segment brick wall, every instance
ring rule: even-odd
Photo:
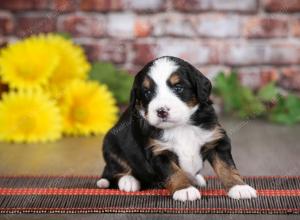
[[[300,0],[144,0],[19,0],[0,0],[0,45],[5,45],[5,43],[34,33],[62,31],[71,33],[77,42],[84,46],[90,60],[108,60],[135,73],[144,64],[155,57],[166,55],[178,56],[186,59],[197,66],[203,72],[211,76],[220,70],[226,70],[234,69],[238,71],[243,83],[256,89],[273,78],[283,87],[300,91]]]

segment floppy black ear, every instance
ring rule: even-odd
[[[192,83],[194,86],[197,98],[200,102],[200,103],[204,103],[209,101],[209,97],[211,93],[212,87],[212,85],[209,79],[205,76],[198,70],[195,67],[191,66],[191,70],[190,74]]]
[[[133,87],[130,93],[129,107],[132,109],[136,108],[135,107],[136,101],[136,89],[133,85]]]

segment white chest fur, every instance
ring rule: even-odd
[[[206,143],[210,142],[212,138],[214,132],[207,130],[191,125],[182,126],[168,129],[165,130],[163,135],[161,144],[163,148],[169,150],[173,152],[177,155],[179,159],[179,163],[180,167],[188,173],[194,176],[202,168],[203,164],[202,158],[200,152],[202,146]]]

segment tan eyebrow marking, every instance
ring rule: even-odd
[[[181,79],[180,78],[179,74],[175,72],[174,74],[173,72],[169,78],[169,81],[171,85],[174,85],[180,82]]]
[[[148,89],[150,89],[151,83],[150,79],[147,77],[145,77],[142,84],[143,86],[144,87]]]

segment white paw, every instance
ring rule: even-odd
[[[122,177],[121,177],[118,182],[119,189],[127,192],[135,192],[139,190],[140,190],[140,184],[138,180],[134,177],[130,175],[126,175]]]
[[[201,195],[198,189],[192,186],[190,186],[190,187],[176,191],[174,192],[173,197],[174,200],[185,201],[193,201],[201,198]]]
[[[257,196],[256,190],[248,185],[235,185],[229,190],[228,195],[230,197],[234,199],[247,199],[256,198]]]
[[[97,181],[97,186],[100,188],[108,188],[110,184],[108,180],[104,178],[101,178],[101,179]]]
[[[201,174],[197,174],[195,178],[196,178],[196,182],[198,186],[205,187],[206,185],[206,181],[202,175]]]

